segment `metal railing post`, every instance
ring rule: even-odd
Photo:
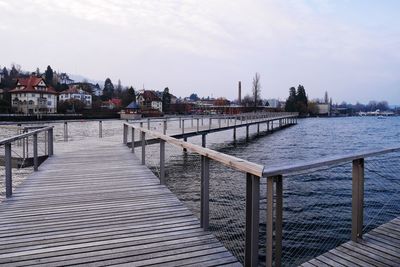
[[[197,118],[197,124],[196,129],[198,133],[199,130],[199,118]]]
[[[353,160],[352,165],[352,228],[351,237],[352,241],[356,242],[362,238],[363,220],[364,193],[364,158]]]
[[[150,130],[150,118],[148,118],[147,121],[147,129]]]
[[[185,120],[182,120],[182,134],[184,134],[184,129],[185,131],[184,127],[185,129],[185,122],[184,124]]]
[[[8,198],[12,196],[12,162],[11,147],[11,143],[6,143],[5,146],[5,184],[6,194],[6,198]]]
[[[125,124],[123,124],[123,144],[127,144],[128,127],[126,124]]]
[[[201,180],[201,202],[200,221],[201,227],[205,230],[207,230],[209,226],[209,158],[205,156],[201,156],[202,163]]]
[[[246,175],[246,219],[245,236],[245,266],[258,266],[258,260],[259,238],[259,207],[260,181],[260,177],[255,176],[248,173]]]
[[[165,141],[160,139],[160,184],[163,185],[165,184]]]
[[[145,145],[146,147],[145,140],[145,132],[141,131],[141,135],[142,151],[142,165],[145,165]]]
[[[102,138],[102,122],[100,119],[99,124],[99,138]]]
[[[34,165],[34,171],[37,171],[38,169],[38,137],[37,133],[35,134],[33,134],[33,149]]]
[[[272,267],[274,262],[274,266],[281,266],[282,244],[282,233],[283,195],[282,179],[282,175],[273,176],[267,177],[267,202],[266,235],[266,267]],[[274,197],[275,199],[275,210],[274,207]],[[275,226],[275,232],[274,229],[274,224]]]
[[[48,157],[53,156],[54,152],[54,143],[53,128],[52,128],[48,130]]]
[[[131,149],[132,153],[135,153],[135,128],[133,127],[131,127],[131,142],[132,146],[131,144]]]
[[[275,266],[281,266],[282,248],[282,235],[283,227],[282,223],[283,219],[283,192],[282,177],[283,176],[279,175],[275,177],[276,187],[276,202],[275,219],[276,217],[275,224]]]
[[[64,122],[64,141],[67,142],[68,140],[68,123],[66,122]]]

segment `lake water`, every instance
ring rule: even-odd
[[[231,130],[207,135],[207,146],[218,151],[270,167],[290,165],[331,156],[357,152],[366,150],[400,146],[400,117],[389,117],[385,119],[379,119],[375,117],[350,117],[346,118],[317,118],[299,119],[297,125],[272,133],[255,136],[256,126],[251,127],[252,138],[246,142],[244,128],[237,131],[238,141],[234,144]],[[283,262],[285,266],[297,265],[334,247],[350,239],[351,219],[351,163],[322,170],[312,170],[302,173],[284,177],[284,203]],[[210,170],[210,230],[243,262],[245,209],[245,174],[211,161]],[[384,156],[367,159],[365,165],[365,232],[399,215],[400,196],[399,191],[400,153],[392,153]],[[200,208],[200,157],[183,151],[167,144],[166,169],[167,186],[198,216]],[[77,121],[69,124],[69,137],[71,141],[98,136],[98,121]],[[262,178],[260,193],[260,262],[265,261],[265,211],[266,181]],[[118,120],[103,121],[103,136],[122,140],[122,121]],[[152,145],[147,148],[146,163],[158,175],[158,145]],[[50,123],[55,127],[55,142],[63,142],[63,123]],[[16,134],[14,130],[0,129],[0,138]],[[187,140],[196,144],[202,143],[200,137],[194,137]],[[169,129],[178,129],[178,122],[169,123]],[[154,123],[153,127],[159,127],[162,123]],[[261,125],[261,130],[266,130],[266,125]]]

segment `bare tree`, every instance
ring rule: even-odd
[[[260,81],[260,74],[257,72],[256,72],[254,77],[253,78],[252,86],[254,101],[254,105],[256,108],[260,99],[261,86]]]

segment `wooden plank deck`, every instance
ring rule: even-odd
[[[310,267],[319,266],[363,266],[367,267],[384,266],[400,266],[400,217],[380,226],[364,235],[363,240],[357,243],[352,241],[348,242],[301,265]]]
[[[143,166],[130,150],[118,142],[98,139],[94,141],[72,142],[55,146],[55,155],[40,166],[39,171],[32,174],[14,193],[13,197],[0,204],[0,266],[65,266],[69,265],[100,266],[118,265],[123,266],[181,266],[185,265],[202,266],[242,266],[211,233],[205,232],[200,228],[198,219],[164,186],[160,185],[158,179],[147,167]]]

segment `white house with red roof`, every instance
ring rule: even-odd
[[[142,109],[152,109],[159,110],[161,113],[162,111],[162,101],[157,95],[155,91],[149,90],[141,90],[137,99],[138,102]]]
[[[89,108],[89,110],[92,106],[92,95],[89,93],[74,85],[70,85],[68,89],[60,93],[59,98],[60,101],[65,101],[71,99],[75,99],[79,100],[85,104],[85,108]]]
[[[15,88],[9,91],[11,93],[12,107],[14,111],[18,113],[31,114],[36,114],[57,113],[57,93],[52,87],[47,85],[43,78],[39,77],[31,76],[27,78],[20,78],[17,80],[17,84]]]

